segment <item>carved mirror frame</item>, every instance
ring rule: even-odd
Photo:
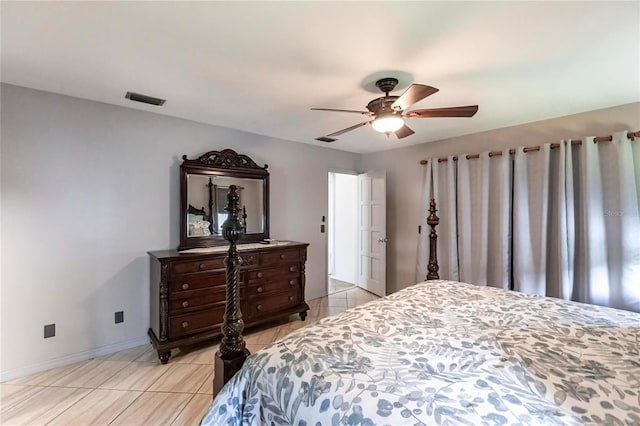
[[[183,162],[180,167],[180,197],[181,203],[180,212],[181,216],[180,223],[180,244],[177,250],[183,250],[224,245],[228,244],[223,235],[197,236],[189,237],[187,229],[188,197],[188,175],[193,174],[226,177],[259,179],[263,181],[263,232],[246,234],[240,238],[239,243],[257,242],[269,238],[269,174],[266,163],[262,168],[246,155],[240,154],[231,149],[225,149],[221,151],[210,151],[192,160],[183,155]]]

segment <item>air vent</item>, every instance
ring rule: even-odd
[[[336,141],[338,139],[331,138],[324,136],[322,137],[316,138],[316,140],[323,142],[324,142],[328,143]]]
[[[167,100],[132,92],[127,92],[124,98],[134,101],[148,104],[158,106],[162,106]]]

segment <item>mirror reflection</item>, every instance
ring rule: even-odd
[[[240,198],[239,206],[241,206],[241,220],[246,228],[246,234],[261,233],[265,232],[263,205],[263,189],[264,179],[239,178],[224,176],[188,173],[187,178],[187,237],[220,236],[222,232],[222,225],[228,216],[226,210],[228,189],[230,185],[237,185]]]

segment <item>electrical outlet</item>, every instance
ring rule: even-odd
[[[115,312],[115,322],[116,324],[125,322],[124,321],[124,312],[122,311],[119,311]]]
[[[55,335],[55,324],[51,324],[47,325],[44,325],[44,338],[54,337]]]
[[[320,231],[322,233],[326,232],[325,231],[325,225],[323,224],[321,224]]]

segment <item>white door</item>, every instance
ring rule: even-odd
[[[358,175],[358,199],[359,203],[358,226],[359,233],[358,240],[359,253],[358,266],[358,285],[370,292],[382,297],[386,296],[386,171],[372,171]]]

